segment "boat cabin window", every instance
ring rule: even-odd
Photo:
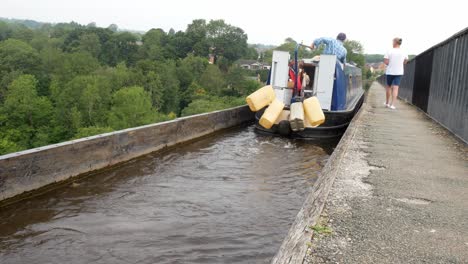
[[[310,80],[309,84],[305,87],[304,91],[304,95],[306,98],[310,97],[314,95],[314,91],[313,90],[315,77],[316,69],[316,64],[310,63],[304,63],[303,66],[303,71],[309,76]]]

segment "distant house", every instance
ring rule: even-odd
[[[388,65],[386,65],[382,62],[378,65],[377,69],[380,71],[385,71],[387,66]]]
[[[272,67],[270,65],[265,63],[259,62],[256,60],[239,60],[237,63],[238,65],[244,69],[251,70],[268,70]]]
[[[382,62],[377,62],[375,63],[370,63],[366,64],[366,67],[370,69],[372,73],[373,72],[377,72],[377,71],[381,72],[386,70],[386,65]]]

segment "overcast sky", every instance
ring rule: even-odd
[[[250,43],[281,44],[285,38],[290,37],[308,44],[316,37],[327,36],[334,37],[341,31],[346,33],[349,39],[359,40],[364,46],[366,53],[383,53],[390,47],[392,38],[398,36],[403,38],[403,47],[411,54],[417,54],[468,26],[468,19],[465,1],[459,0],[427,1],[397,0],[367,0],[282,1],[262,0],[162,0],[73,0],[0,0],[0,17],[38,20],[44,22],[66,22],[75,21],[82,24],[96,22],[98,26],[106,27],[113,22],[121,28],[145,31],[154,28],[184,30],[191,21],[198,18],[211,19],[223,19],[230,24],[241,27],[248,35]]]

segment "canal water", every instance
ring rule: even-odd
[[[274,256],[322,167],[330,154],[332,146],[320,146],[311,143],[256,135],[251,126],[212,136],[162,153],[155,153],[96,174],[37,197],[0,209],[0,264],[16,263],[68,263],[256,263],[266,263]]]

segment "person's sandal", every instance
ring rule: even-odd
[[[388,107],[391,108],[389,109],[396,110],[396,107],[392,105]]]

